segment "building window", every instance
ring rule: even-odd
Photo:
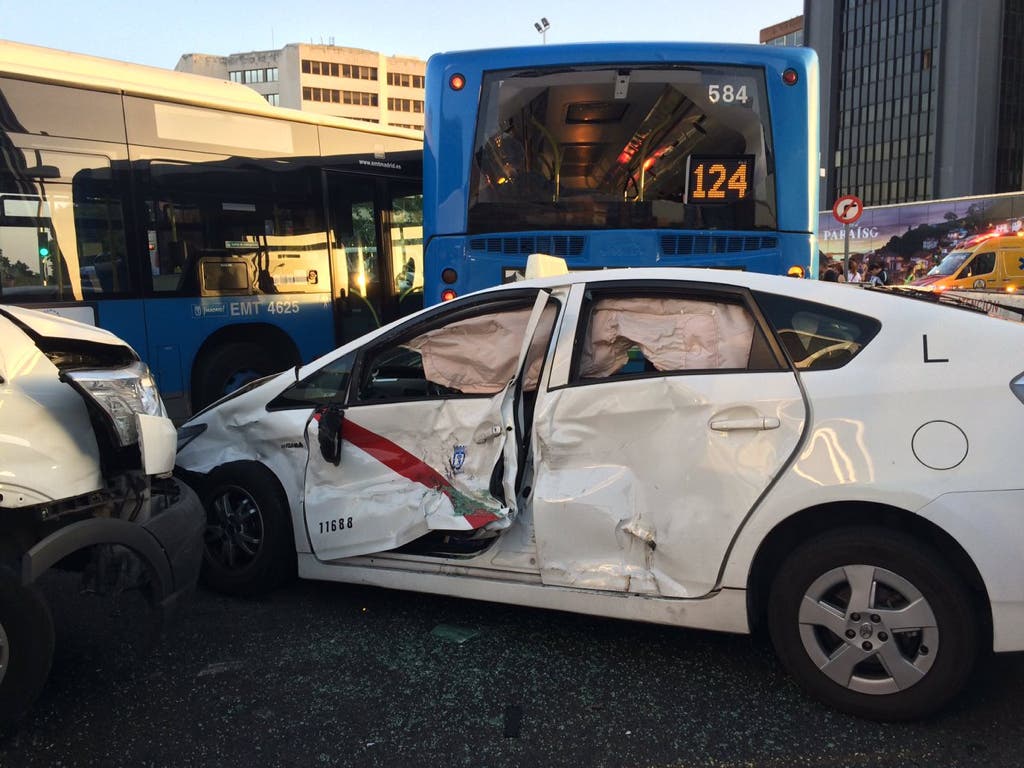
[[[272,93],[268,94],[263,94],[268,103],[274,106],[280,106],[280,93]]]
[[[274,82],[278,81],[278,69],[276,68],[264,68],[245,70],[231,71],[228,73],[230,81],[250,85],[255,83]]]
[[[378,69],[374,67],[348,64],[341,64],[341,77],[353,79],[371,80],[375,82],[378,78]]]
[[[310,101],[330,103],[341,103],[341,91],[334,89],[330,89],[311,87],[303,87],[303,100]]]
[[[326,62],[314,60],[303,59],[301,62],[301,71],[305,74],[309,74],[335,77],[339,76],[340,66],[337,62]]]
[[[342,103],[347,104],[376,107],[379,103],[379,99],[378,94],[374,93],[354,91],[342,91]]]
[[[301,63],[301,71],[306,74],[376,81],[378,77],[378,69],[374,67],[303,59]]]
[[[394,98],[388,98],[388,107],[389,111],[422,113],[424,110],[424,102],[421,100]]]
[[[394,86],[420,88],[424,88],[424,76],[405,73],[389,72],[387,79],[388,84]]]

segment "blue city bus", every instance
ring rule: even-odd
[[[817,275],[818,72],[816,55],[810,49],[744,45],[664,43],[599,43],[438,53],[427,62],[424,167],[424,231],[427,304],[520,277],[530,252],[542,252],[564,257],[570,269],[664,265],[730,268],[785,274],[795,265],[810,275]]]
[[[152,369],[172,416],[180,419],[255,377],[305,362],[393,318],[422,307],[422,137],[420,132],[272,107],[255,91],[235,83],[2,41],[0,59],[0,302],[40,308],[104,327],[130,342]]]

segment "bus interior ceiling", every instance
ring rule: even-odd
[[[559,186],[554,195],[624,191],[644,173],[646,195],[682,199],[687,157],[696,150],[708,154],[741,154],[747,151],[748,141],[741,132],[728,128],[662,77],[656,81],[631,83],[627,98],[614,98],[614,83],[595,83],[592,73],[583,73],[587,78],[557,86],[539,86],[524,78],[520,92],[509,98],[503,93],[498,125],[506,128],[525,150],[524,169],[527,173],[538,173]],[[749,110],[735,110],[749,121]],[[506,81],[503,90],[516,81]]]

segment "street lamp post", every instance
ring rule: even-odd
[[[542,35],[542,44],[546,44],[546,33],[551,25],[546,17],[542,17],[539,22],[535,22],[534,25],[536,31]]]

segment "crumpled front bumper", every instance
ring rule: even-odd
[[[148,520],[140,522],[107,518],[94,518],[77,522],[60,529],[38,542],[23,556],[21,566],[23,583],[30,584],[51,567],[70,554],[95,545],[118,545],[126,547],[136,555],[148,572],[152,601],[166,611],[172,608],[183,595],[192,591],[197,583],[203,552],[203,537],[206,521],[205,513],[195,492],[186,484],[176,478],[163,481],[154,489],[151,514]]]

